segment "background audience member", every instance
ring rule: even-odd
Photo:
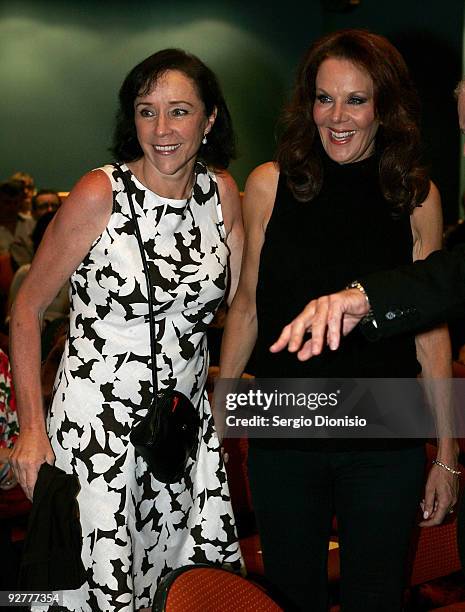
[[[20,216],[19,212],[24,196],[23,185],[18,181],[10,180],[0,183],[0,320],[3,324],[6,316],[9,290],[14,274],[21,264],[31,262],[33,249],[31,235],[36,222],[30,217]],[[4,342],[0,346],[4,349]]]
[[[56,191],[44,188],[38,191],[32,198],[32,215],[36,221],[43,215],[48,212],[56,212],[61,204],[61,200],[60,196]]]
[[[38,193],[33,196],[31,204],[32,210],[26,213],[19,212],[17,225],[14,238],[10,246],[10,253],[15,263],[20,266],[30,263],[35,252],[32,236],[37,220],[45,213],[51,211],[56,211],[61,204],[61,199],[59,195],[56,191],[48,189],[41,189]]]
[[[26,216],[31,214],[31,206],[32,198],[35,192],[35,185],[34,178],[29,174],[24,172],[18,171],[13,174],[10,178],[10,180],[18,181],[22,184],[23,188],[24,199],[22,201],[20,208],[20,213],[26,215]]]
[[[24,191],[21,183],[14,180],[11,180],[0,183],[0,254],[8,253],[16,236],[25,236],[29,237],[35,224],[32,219],[26,221],[23,217],[19,217],[20,208],[24,199]]]

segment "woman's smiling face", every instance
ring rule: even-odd
[[[191,172],[204,135],[210,131],[215,119],[216,110],[210,117],[206,117],[204,105],[197,92],[194,82],[183,73],[176,70],[169,70],[161,75],[150,92],[146,95],[138,96],[135,101],[135,123],[138,139],[146,159],[159,175],[175,176],[186,171]]]
[[[376,115],[374,104],[374,91],[373,82],[369,74],[350,61],[335,57],[324,60],[319,67],[316,78],[316,95],[313,107],[313,118],[318,129],[323,147],[330,158],[341,164],[352,163],[369,157],[374,151],[375,138],[379,125]]]

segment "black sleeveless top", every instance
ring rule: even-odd
[[[378,157],[374,156],[356,163],[339,165],[325,155],[323,184],[320,194],[313,200],[307,203],[298,202],[287,187],[285,175],[280,174],[274,208],[267,227],[260,261],[256,299],[257,303],[258,335],[254,354],[255,376],[267,378],[300,377],[328,378],[415,377],[421,369],[416,358],[414,335],[404,335],[375,342],[368,342],[357,328],[341,341],[341,347],[336,351],[325,350],[322,354],[305,362],[299,362],[296,357],[285,350],[277,354],[269,353],[269,346],[277,339],[283,326],[290,322],[311,299],[340,290],[350,282],[370,272],[392,268],[412,261],[413,242],[409,214],[393,220],[390,208],[383,196],[379,184]],[[292,440],[292,447],[305,448],[319,440]]]

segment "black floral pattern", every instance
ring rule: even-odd
[[[136,457],[128,438],[133,422],[143,417],[151,400],[150,348],[146,286],[141,259],[119,170],[111,165],[102,168],[112,182],[114,203],[110,222],[72,276],[70,333],[58,375],[49,421],[49,432],[58,467],[77,474],[82,486],[78,497],[83,534],[83,560],[89,579],[80,590],[64,592],[64,605],[70,611],[130,611],[149,606],[159,578],[173,568],[199,561],[240,567],[241,559],[230,503],[229,493],[209,405],[204,389],[208,365],[206,330],[226,290],[228,254],[215,176],[198,163],[193,194],[189,201],[164,199],[145,188],[124,164],[122,168],[128,178],[155,289],[157,330],[157,367],[160,388],[176,388],[190,397],[201,413],[202,424],[195,456],[190,458],[185,479],[169,486],[156,481],[141,458]]]

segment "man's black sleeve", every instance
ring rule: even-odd
[[[399,333],[418,330],[465,314],[465,245],[459,245],[452,251],[436,251],[423,260],[388,271],[374,273],[358,279],[365,289],[374,315],[360,324],[363,333],[370,339],[384,338]]]

